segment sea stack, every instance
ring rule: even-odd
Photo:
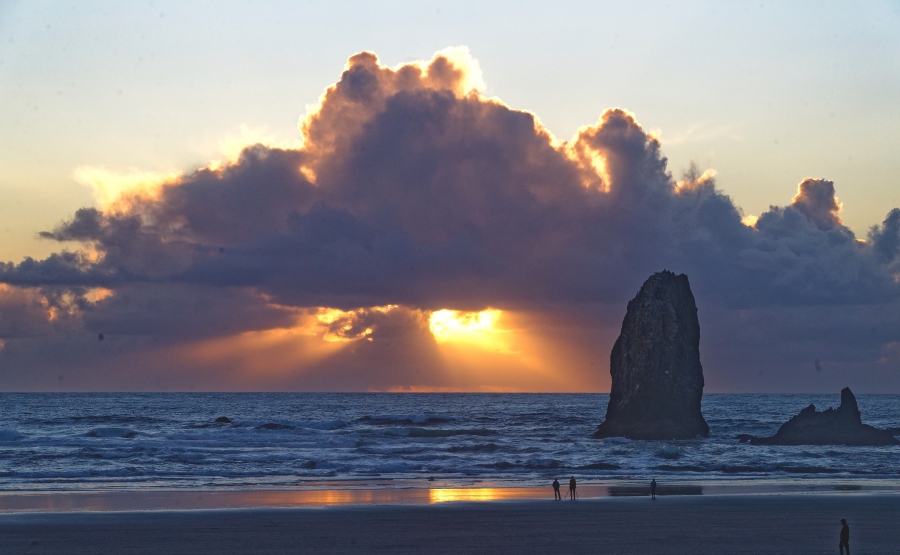
[[[689,439],[708,435],[709,427],[701,413],[701,402],[704,382],[699,353],[700,334],[697,307],[686,275],[665,271],[654,274],[646,280],[635,298],[629,302],[620,334],[612,350],[610,370],[612,380],[610,397],[605,420],[594,433],[595,438],[620,437],[643,440]]]
[[[891,431],[879,429],[861,422],[861,415],[855,397],[849,388],[845,387],[841,392],[841,403],[837,409],[830,408],[824,411],[818,412],[815,406],[811,404],[781,426],[775,435],[770,437],[757,437],[745,434],[738,435],[738,439],[742,442],[748,441],[755,445],[835,445],[858,446],[877,446],[900,445]]]

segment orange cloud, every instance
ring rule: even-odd
[[[836,198],[834,182],[823,179],[805,178],[798,186],[798,193],[793,197],[791,205],[809,218],[819,229],[824,230],[834,229],[842,225],[842,220],[839,215],[843,205]]]

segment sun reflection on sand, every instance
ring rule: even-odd
[[[349,505],[432,504],[455,502],[485,502],[503,500],[550,499],[549,486],[544,488],[526,487],[474,487],[357,489],[246,491],[139,491],[0,493],[0,513],[33,512],[61,512],[90,511],[105,512],[147,510],[231,509],[261,507],[307,507]],[[605,486],[587,486],[583,492],[585,498],[609,495]]]
[[[500,491],[496,488],[462,488],[456,489],[442,488],[429,490],[429,503],[436,503],[465,501],[490,501],[500,499]]]

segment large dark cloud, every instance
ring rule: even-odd
[[[898,333],[883,307],[897,307],[900,258],[900,210],[895,210],[862,241],[842,224],[833,182],[806,178],[789,206],[773,206],[752,225],[744,224],[742,211],[717,187],[713,175],[692,168],[678,181],[669,172],[658,142],[623,109],[606,110],[597,124],[581,129],[570,143],[557,144],[531,113],[514,110],[469,88],[469,67],[457,60],[438,55],[429,65],[385,69],[370,52],[353,56],[340,80],[325,92],[318,110],[303,121],[304,146],[294,151],[257,145],[245,149],[239,160],[220,169],[200,169],[164,186],[157,195],[136,195],[123,210],[82,209],[56,229],[41,235],[51,240],[80,242],[90,248],[0,267],[0,280],[15,287],[81,291],[100,286],[115,292],[97,303],[83,300],[71,317],[87,330],[105,329],[174,342],[215,336],[225,320],[243,331],[284,326],[296,310],[308,307],[360,308],[399,304],[411,310],[503,308],[528,313],[623,305],[650,273],[665,268],[688,273],[704,309],[741,338],[736,346],[754,352],[745,339],[757,338],[759,360],[793,351],[792,338],[772,335],[773,320],[803,327],[828,315],[855,314],[847,333],[824,333],[809,341],[853,353],[856,372],[873,371]],[[706,365],[722,368],[721,389],[728,389],[728,372],[744,377],[755,359],[746,353],[736,365],[720,342],[709,349],[717,358]],[[375,311],[343,333],[391,327],[383,313]],[[608,329],[607,312],[599,308],[592,326]],[[884,333],[862,337],[862,324],[881,326]],[[803,388],[801,380],[785,378],[776,387]],[[706,342],[727,341],[730,333],[714,331]],[[426,324],[406,321],[403,330],[423,330]],[[900,389],[900,375],[890,378],[891,388]]]

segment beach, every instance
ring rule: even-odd
[[[594,498],[562,501],[526,499],[415,504],[356,504],[316,507],[130,511],[36,512],[0,514],[0,534],[4,554],[86,554],[91,553],[176,554],[387,553],[395,554],[450,553],[495,554],[598,553],[621,554],[777,554],[807,554],[836,553],[841,517],[849,521],[853,554],[895,554],[900,544],[900,496],[893,494],[815,493],[811,494],[691,495],[660,496],[655,502],[646,496]]]

